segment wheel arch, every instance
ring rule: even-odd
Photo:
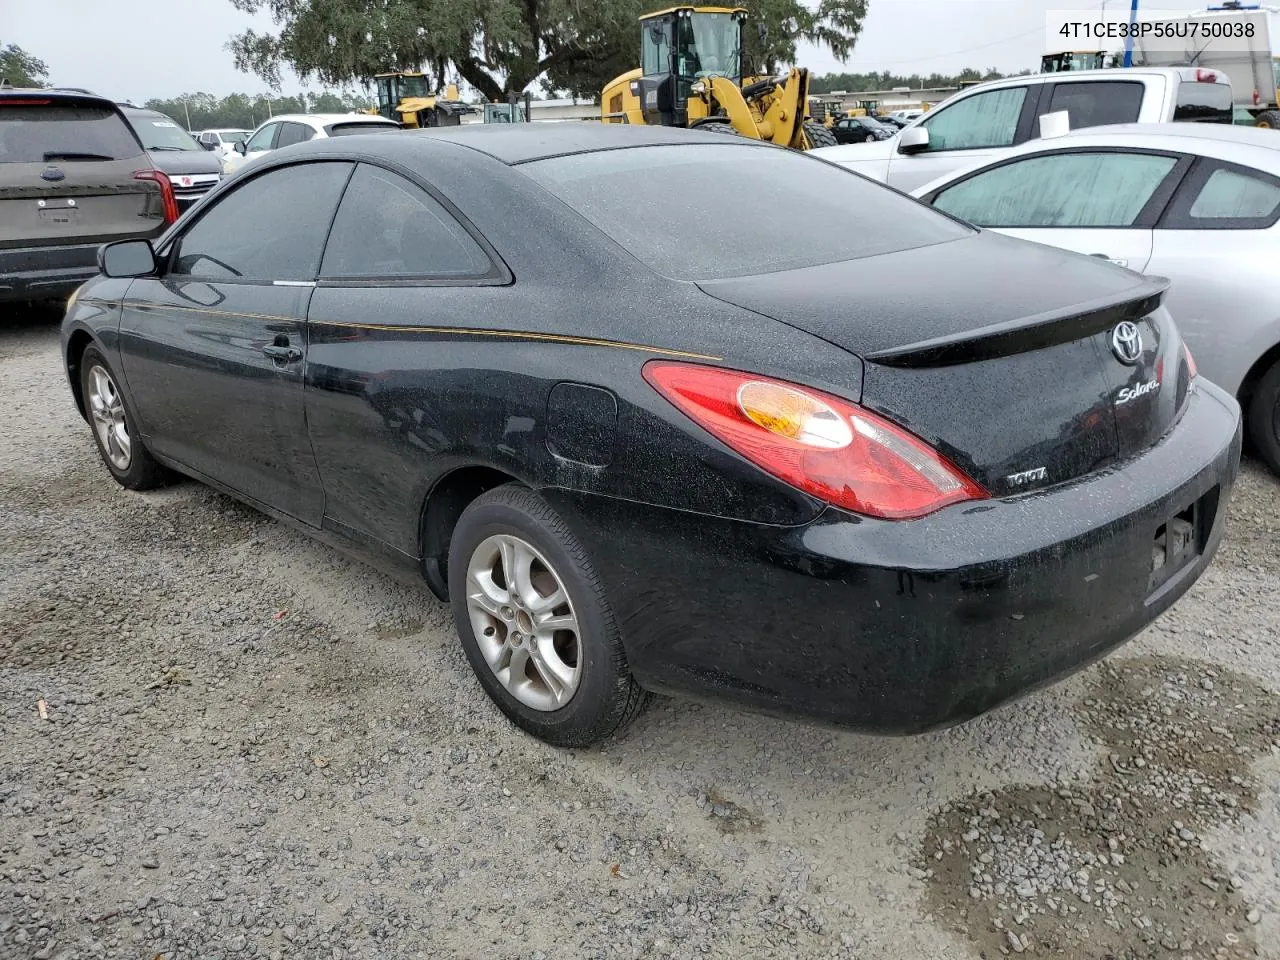
[[[1261,355],[1250,368],[1242,380],[1237,395],[1237,399],[1243,409],[1247,410],[1254,390],[1258,382],[1272,366],[1280,362],[1280,343],[1276,343]]]
[[[520,482],[519,478],[486,464],[479,463],[456,467],[440,477],[432,485],[427,494],[420,512],[419,529],[419,545],[423,576],[432,592],[442,601],[448,601],[448,556],[453,531],[462,513],[471,502],[490,489],[509,483]]]
[[[80,363],[86,349],[96,343],[92,335],[84,328],[77,328],[68,337],[64,355],[64,362],[75,404],[82,418],[88,419],[83,394],[80,371]]]

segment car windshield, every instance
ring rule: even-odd
[[[246,141],[248,136],[249,131],[221,131],[219,134],[221,141],[226,144],[231,144],[242,143]]]
[[[105,105],[93,104],[24,102],[16,99],[10,104],[0,106],[0,163],[29,163],[128,159],[142,154],[138,144],[119,115]]]
[[[556,157],[524,164],[518,167],[647,265],[667,277],[696,281],[774,272],[878,255],[950,241],[970,235],[970,229],[902,195],[837,166],[792,151],[733,144],[691,144],[620,149]],[[766,226],[757,207],[742,200],[766,197],[772,209],[804,211],[803,215],[771,219]]]
[[[176,122],[161,114],[129,113],[127,116],[147,151],[194,151],[202,149]]]

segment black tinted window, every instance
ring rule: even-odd
[[[0,163],[39,163],[48,161],[111,160],[132,158],[141,155],[141,148],[123,119],[109,107],[95,105],[51,104],[42,105],[0,105]]]
[[[314,135],[314,131],[309,127],[303,124],[292,122],[284,122],[281,127],[280,133],[276,142],[276,148],[282,148],[311,139]]]
[[[361,135],[374,133],[397,132],[401,129],[398,124],[390,123],[375,123],[359,121],[351,121],[332,124],[325,128],[329,136],[334,137],[350,135]]]
[[[882,254],[956,239],[968,235],[967,228],[889,189],[839,167],[791,151],[746,145],[691,144],[602,151],[547,159],[519,167],[651,268],[671,278],[698,280],[765,273]],[[766,199],[770,209],[788,211],[790,215],[764,220],[752,198]]]
[[[331,162],[301,165],[274,170],[253,179],[219,199],[181,238],[171,273],[210,280],[315,280],[327,231],[351,165]]]
[[[491,262],[477,243],[437,201],[416,185],[395,174],[362,163],[353,176],[334,222],[320,275],[330,278],[405,277],[450,277],[481,276],[491,272]]]
[[[1230,84],[1187,82],[1179,82],[1177,89],[1177,98],[1173,120],[1178,121],[1232,123],[1234,118],[1234,108]]]
[[[1070,129],[1103,125],[1138,122],[1144,86],[1137,82],[1094,81],[1090,82],[1060,83],[1055,86],[1048,109],[1042,109],[1040,113],[1068,112]]]

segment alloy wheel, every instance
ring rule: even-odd
[[[128,471],[132,458],[132,448],[123,403],[118,390],[110,375],[103,367],[96,365],[90,368],[88,379],[88,403],[94,428],[102,449],[108,460],[118,471]]]
[[[567,706],[578,689],[583,671],[578,620],[561,578],[543,555],[529,543],[511,534],[497,534],[482,541],[475,549],[467,568],[467,607],[476,642],[486,662],[507,691],[528,708],[548,712]]]

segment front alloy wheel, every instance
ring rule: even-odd
[[[86,348],[79,358],[79,381],[84,413],[92,428],[95,442],[103,462],[120,485],[133,490],[147,490],[163,485],[169,478],[168,471],[153,458],[142,439],[130,425],[136,423],[118,386],[118,379],[112,372],[104,355],[95,344]]]
[[[88,368],[86,379],[89,387],[87,400],[93,426],[104,456],[118,471],[126,472],[132,463],[132,447],[123,403],[115,383],[105,368],[96,364]]]

